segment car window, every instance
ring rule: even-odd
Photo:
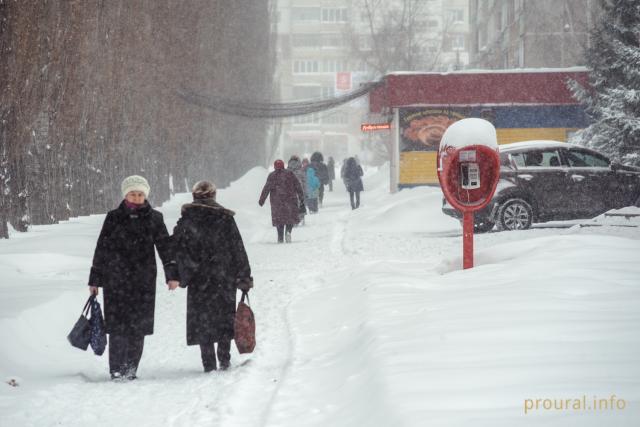
[[[518,168],[523,167],[525,166],[524,159],[524,154],[522,153],[511,153],[510,156],[512,160],[516,165]]]
[[[578,150],[567,150],[567,160],[570,167],[609,167],[609,161],[604,156],[600,156],[595,154],[584,151]]]
[[[519,168],[526,167],[560,167],[561,165],[559,153],[557,149],[549,149],[545,150],[535,150],[526,152],[514,153],[511,154],[511,158]]]

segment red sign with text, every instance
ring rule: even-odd
[[[336,75],[336,90],[341,91],[347,91],[351,90],[352,87],[351,72],[337,72]]]
[[[386,130],[390,129],[392,124],[388,123],[378,123],[368,124],[364,123],[366,124],[361,124],[361,131],[365,132],[369,131]]]

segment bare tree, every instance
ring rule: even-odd
[[[420,0],[355,0],[351,9],[360,13],[359,19],[353,17],[351,23],[347,28],[347,37],[353,56],[363,63],[378,76],[394,71],[432,70],[436,68],[443,48],[444,35],[451,23],[446,21],[440,31],[427,31],[428,21],[438,20],[443,17],[432,14],[427,2]]]
[[[119,184],[124,176],[135,173],[147,176],[153,189],[151,196],[154,203],[161,203],[170,197],[170,176],[183,192],[185,183],[204,178],[214,179],[222,187],[253,166],[263,163],[267,122],[240,119],[200,110],[178,98],[178,88],[187,87],[234,99],[269,99],[272,92],[273,63],[270,30],[269,2],[254,0],[240,3],[205,0],[126,0],[10,1],[0,0],[0,133],[0,237],[7,237],[7,221],[18,231],[26,231],[29,225],[51,223],[74,216],[105,212],[120,199]]]

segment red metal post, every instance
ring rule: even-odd
[[[463,269],[473,268],[473,241],[474,219],[474,213],[471,211],[465,211],[463,214]]]

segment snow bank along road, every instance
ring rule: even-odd
[[[185,290],[169,293],[159,276],[155,334],[147,339],[137,382],[110,383],[106,359],[71,348],[64,338],[77,318],[87,293],[86,280],[103,216],[77,218],[63,224],[37,227],[0,244],[0,426],[388,426],[636,425],[640,416],[640,244],[638,228],[608,226],[605,218],[596,219],[598,227],[559,229],[550,228],[476,236],[477,269],[460,272],[461,237],[458,223],[440,213],[441,193],[436,189],[418,189],[387,195],[386,170],[366,175],[362,209],[351,212],[345,190],[337,182],[319,215],[308,216],[308,225],[294,229],[292,245],[276,245],[268,207],[258,208],[257,197],[268,172],[258,167],[218,195],[220,203],[235,211],[254,272],[256,288],[249,294],[258,323],[258,346],[251,356],[232,354],[232,370],[203,374],[197,347],[185,346]],[[545,399],[609,399],[615,394],[613,407],[545,409]],[[161,207],[170,230],[189,196],[182,193]],[[15,378],[17,387],[5,383]]]

